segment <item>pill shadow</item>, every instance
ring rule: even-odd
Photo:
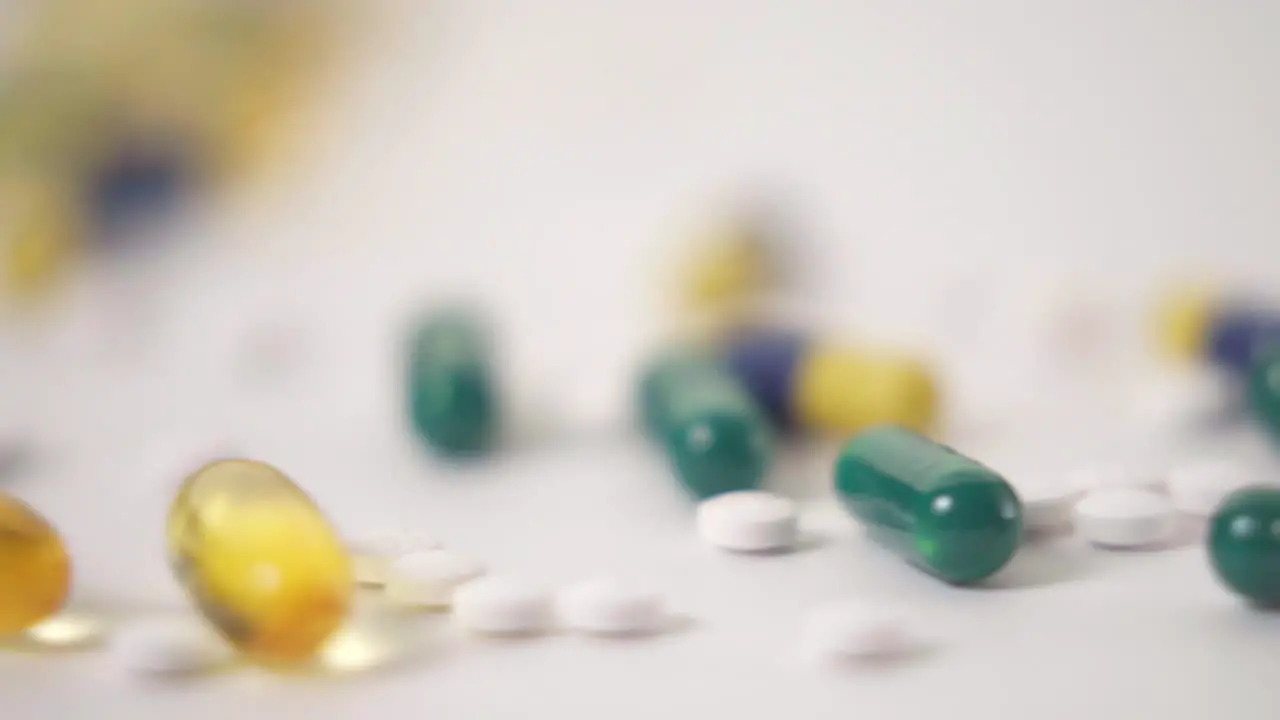
[[[941,643],[929,641],[916,641],[911,647],[891,654],[864,657],[816,658],[809,661],[819,664],[826,669],[835,672],[855,672],[861,674],[873,674],[894,672],[922,664],[934,659],[942,653]]]
[[[1022,545],[1007,566],[980,587],[988,589],[1005,590],[1039,588],[1079,581],[1088,577],[1093,570],[1094,562],[1090,549],[1056,536],[1029,539]]]

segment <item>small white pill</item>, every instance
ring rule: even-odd
[[[809,612],[803,624],[801,646],[807,655],[821,659],[868,659],[898,656],[911,651],[917,643],[901,613],[887,607],[856,601],[840,601],[819,607]]]
[[[620,578],[603,577],[583,581],[568,588],[562,593],[560,605],[562,617],[569,627],[590,634],[623,636],[652,634],[659,631],[666,620],[666,609],[662,599],[659,595]]]
[[[1202,516],[1211,515],[1226,497],[1233,492],[1256,482],[1251,473],[1242,465],[1226,460],[1200,460],[1175,467],[1169,477],[1169,490],[1174,506],[1180,511],[1191,515]]]
[[[1156,545],[1169,539],[1175,530],[1176,515],[1171,501],[1163,495],[1147,490],[1132,488],[1104,488],[1089,492],[1076,507],[1076,530],[1094,545],[1110,548],[1132,548]]]
[[[1166,488],[1167,474],[1166,470],[1153,464],[1131,463],[1124,464],[1113,463],[1089,465],[1075,469],[1068,474],[1066,482],[1083,493],[1098,489],[1115,489],[1132,488],[1163,492]]]
[[[1023,505],[1023,522],[1026,529],[1033,532],[1044,532],[1063,528],[1071,523],[1075,505],[1083,493],[1078,487],[1062,479],[1056,481],[1043,476],[1006,477],[1010,481]]]
[[[453,602],[454,616],[463,628],[482,634],[509,636],[532,635],[544,632],[550,627],[552,606],[550,595],[520,580],[504,577],[486,577],[465,584],[454,593]]]
[[[352,554],[354,563],[354,571],[357,582],[362,585],[377,587],[385,584],[392,565],[397,559],[412,553],[440,548],[440,543],[427,534],[415,531],[385,530],[370,534],[349,542],[348,547]]]
[[[123,628],[112,644],[113,655],[127,671],[142,675],[173,678],[189,676],[211,671],[231,660],[233,653],[230,647],[206,629],[192,622],[166,621],[140,622]]]
[[[445,608],[453,603],[456,591],[461,585],[482,575],[485,569],[479,562],[469,557],[445,550],[427,550],[403,555],[390,563],[385,580],[385,589],[388,599],[395,604],[414,607]]]
[[[696,522],[699,533],[706,542],[722,549],[739,552],[765,552],[789,549],[796,544],[798,537],[798,520],[794,502],[789,499],[764,491],[738,491],[715,496],[700,503],[697,510]]]

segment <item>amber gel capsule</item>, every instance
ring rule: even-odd
[[[59,611],[65,603],[71,589],[71,564],[63,542],[53,527],[30,507],[10,495],[0,494],[0,636],[22,632]]]
[[[944,446],[898,426],[882,426],[859,433],[845,446],[835,466],[836,493],[846,509],[865,525],[870,537],[922,569],[949,583],[960,585],[976,583],[992,575],[1007,563],[1018,547],[1022,526],[1022,506],[1011,486],[994,471]]]
[[[1239,490],[1227,497],[1211,517],[1208,539],[1208,548],[1211,564],[1218,578],[1233,591],[1259,606],[1280,607],[1280,487],[1252,487]]]
[[[692,354],[674,353],[658,359],[647,368],[640,382],[638,399],[643,423],[650,436],[663,446],[683,486],[699,500],[727,492],[752,489],[760,483],[772,460],[773,442],[767,419],[751,397],[726,370],[711,360]]]
[[[206,620],[240,652],[263,664],[290,664],[308,660],[346,619],[352,600],[353,578],[351,561],[339,537],[309,497],[280,471],[263,463],[246,460],[221,460],[203,467],[185,481],[170,509],[167,529],[170,563],[175,575]]]

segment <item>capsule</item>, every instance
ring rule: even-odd
[[[26,504],[7,494],[0,494],[0,635],[13,635],[28,629],[62,609],[69,595],[71,587],[71,563],[63,542],[52,525]]]
[[[680,297],[684,309],[696,312],[719,312],[750,302],[752,298],[765,292],[776,280],[776,260],[773,256],[772,247],[756,224],[745,218],[739,218],[719,230],[698,247],[694,256],[690,259],[681,280]]]
[[[753,329],[732,334],[724,344],[723,353],[727,366],[767,412],[771,420],[780,428],[810,430],[846,436],[878,424],[895,424],[921,432],[931,432],[938,416],[938,395],[934,379],[925,366],[909,358],[868,351],[855,351],[815,343],[798,333],[773,329]]]
[[[727,492],[751,489],[759,485],[772,461],[773,441],[767,420],[753,399],[720,365],[709,359],[689,354],[672,354],[654,361],[645,371],[639,384],[638,399],[642,422],[649,435],[663,446],[682,485],[696,498],[703,499]]]
[[[1280,606],[1280,487],[1253,487],[1239,490],[1227,497],[1211,517],[1207,544],[1211,564],[1218,578],[1230,589],[1256,605],[1268,607]]]
[[[347,617],[353,600],[352,562],[337,533],[307,495],[285,475],[270,465],[250,460],[220,460],[205,466],[185,480],[169,511],[167,529],[169,560],[174,574],[205,619],[240,652],[253,661],[268,665],[296,664],[312,658]]]
[[[499,411],[489,339],[480,320],[467,312],[448,310],[430,317],[415,330],[410,343],[407,374],[409,414],[416,432],[436,451],[447,457],[465,457],[483,455],[495,445],[499,423]]]
[[[1009,484],[997,473],[947,447],[901,427],[883,426],[864,431],[846,444],[835,466],[835,488],[842,505],[865,526],[870,537],[926,572],[957,586],[977,583],[995,573],[1009,561],[1018,547],[1022,529],[1023,505]]]
[[[1245,394],[1251,413],[1258,422],[1276,438],[1280,440],[1280,349],[1273,349],[1262,353],[1248,373]]]
[[[1269,308],[1262,304],[1220,297],[1202,288],[1184,288],[1168,298],[1160,309],[1158,329],[1161,348],[1165,354],[1177,360],[1202,360],[1214,366],[1236,374],[1245,374],[1266,347],[1280,343],[1280,310]]]

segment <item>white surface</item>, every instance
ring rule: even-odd
[[[1228,495],[1245,487],[1267,481],[1274,483],[1274,479],[1255,476],[1258,472],[1238,461],[1219,459],[1203,459],[1185,463],[1174,468],[1169,481],[1170,496],[1176,508],[1182,512],[1203,517],[1211,515]]]
[[[788,498],[764,491],[738,491],[715,496],[699,503],[696,512],[696,526],[701,537],[709,544],[720,549],[738,552],[772,552],[790,549],[797,543],[798,519],[794,502]]]
[[[233,673],[161,692],[143,692],[99,654],[1,657],[5,710],[14,717],[253,718],[307,717],[576,718],[936,718],[974,712],[993,719],[1271,718],[1280,661],[1277,619],[1248,611],[1215,583],[1198,545],[1145,554],[1097,553],[1075,538],[1026,547],[990,589],[949,589],[870,546],[833,507],[819,500],[802,519],[824,532],[823,544],[790,556],[754,558],[711,552],[695,536],[692,510],[658,456],[636,439],[516,453],[470,468],[437,464],[402,436],[394,344],[409,306],[466,291],[495,303],[516,357],[570,361],[597,346],[627,347],[627,329],[645,325],[664,247],[707,197],[747,176],[780,186],[817,247],[806,295],[854,333],[929,344],[941,306],[973,328],[951,339],[972,380],[1022,407],[1007,442],[1058,466],[1191,452],[1210,437],[1169,449],[1116,425],[1118,392],[1081,395],[1049,408],[1029,362],[1003,358],[1002,316],[1031,271],[1075,267],[1106,298],[1144,300],[1160,271],[1196,261],[1249,275],[1273,267],[1280,214],[1280,144],[1275,142],[1280,6],[1171,0],[925,3],[895,0],[520,2],[435,2],[413,22],[395,23],[366,83],[344,95],[335,128],[350,137],[314,159],[290,191],[183,234],[193,245],[150,266],[183,270],[142,287],[164,312],[138,366],[60,353],[48,333],[13,327],[0,348],[0,409],[27,420],[54,456],[9,486],[57,523],[75,554],[78,596],[119,606],[124,620],[169,584],[161,537],[167,496],[135,472],[137,455],[165,428],[220,424],[297,478],[345,531],[382,526],[424,527],[504,570],[556,586],[605,567],[650,577],[694,617],[690,629],[637,644],[585,643],[569,638],[491,648],[433,632],[423,662],[395,673],[324,683]],[[948,638],[945,649],[883,673],[826,675],[791,671],[778,662],[809,607],[850,595],[896,604]],[[258,292],[307,297],[319,317],[308,386],[249,394],[224,366],[230,334],[209,332],[218,306]],[[1117,305],[1115,337],[1138,345],[1143,306]],[[973,279],[945,303],[923,290],[950,272]],[[785,490],[804,495],[829,479],[791,474]],[[966,439],[963,449],[982,458],[1003,436]]]
[[[660,631],[669,621],[664,601],[660,595],[627,579],[605,576],[575,583],[561,592],[558,605],[561,620],[570,628],[590,634],[610,636],[631,636],[648,635]]]
[[[920,640],[914,636],[907,619],[900,613],[882,605],[876,605],[856,600],[845,600],[827,604],[810,611],[803,621],[801,651],[810,658],[819,660],[886,659],[907,654]]]
[[[1108,487],[1091,490],[1076,506],[1075,527],[1078,533],[1094,545],[1105,548],[1156,548],[1169,540],[1175,531],[1177,516],[1172,503],[1166,496],[1145,489]]]
[[[233,653],[224,641],[193,620],[162,619],[138,621],[126,628],[113,639],[111,649],[114,660],[123,673],[144,677],[178,679],[206,673],[232,661]]]

